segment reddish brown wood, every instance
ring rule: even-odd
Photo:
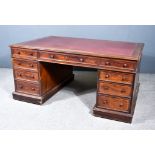
[[[97,66],[99,63],[99,59],[95,57],[89,57],[91,56],[87,57],[89,56],[85,56],[71,55],[70,53],[70,57],[69,55],[67,61],[71,62],[76,63],[88,64]]]
[[[100,93],[113,95],[125,97],[130,97],[132,93],[132,87],[133,86],[129,85],[114,83],[107,82],[103,81],[105,82],[99,82],[99,91],[98,89],[99,93]]]
[[[113,96],[105,95],[98,95],[98,98],[97,107],[102,108],[113,110],[127,112],[129,112],[130,103],[130,99]]]
[[[13,59],[13,66],[15,69],[18,68],[26,69],[38,71],[38,62],[29,60],[17,59]]]
[[[35,95],[39,96],[40,94],[40,86],[37,84],[33,83],[20,80],[16,80],[15,84],[16,82],[16,92],[18,92],[28,94]]]
[[[53,52],[41,51],[39,57],[40,59],[44,59],[53,60],[66,61],[67,60],[67,56],[64,54],[63,53],[59,54],[55,52]]]
[[[36,82],[34,81],[38,82],[39,80],[39,78],[38,73],[30,70],[19,69],[15,69],[17,70],[14,70],[15,76],[15,78],[21,80],[19,79],[24,80],[33,81]]]
[[[121,121],[126,123],[130,123],[132,122],[133,114],[128,113],[124,112],[121,112],[108,109],[98,108],[99,107],[94,107],[93,112],[94,116],[105,118],[114,120],[119,121]]]
[[[22,49],[16,48],[12,48],[12,56],[16,58],[20,58],[33,59],[37,59],[38,55],[37,50],[28,49],[20,48]]]
[[[99,80],[107,81],[112,82],[122,83],[127,84],[132,84],[134,79],[134,75],[133,74],[120,72],[105,70],[103,70],[99,72]]]
[[[29,94],[26,92],[27,93],[20,92],[16,92],[18,91],[13,92],[13,98],[17,100],[23,101],[36,104],[41,105],[46,101],[53,95],[63,87],[74,79],[74,75],[72,74],[71,76],[65,79],[63,80],[65,81],[63,81],[57,85],[45,94],[41,96],[37,96],[33,94]]]
[[[103,66],[109,68],[114,67],[112,68],[117,68],[125,70],[136,70],[136,61],[132,61],[122,60],[112,59],[108,59],[102,58],[101,61],[100,66]]]
[[[43,95],[47,93],[53,89],[58,85],[67,79],[73,76],[72,70],[73,72],[73,68],[72,66],[62,65],[50,63],[41,62],[39,66],[40,66],[40,70],[41,84],[40,82],[41,86],[41,94]]]
[[[40,52],[40,54],[39,59],[42,60],[48,60],[52,62],[58,61],[61,62],[66,62],[64,63],[68,62],[70,64],[72,63],[77,64],[82,63],[84,65],[88,65],[92,66],[95,65],[97,67],[99,63],[100,59],[96,57],[88,56],[90,57],[86,56],[81,56],[73,54],[67,54],[59,53],[59,54],[55,52],[47,52],[43,51],[45,52]]]
[[[49,37],[17,44],[11,46],[13,67],[14,71],[15,87],[15,91],[13,94],[14,99],[20,100],[32,103],[39,104],[43,103],[51,96],[55,93],[66,84],[71,81],[72,81],[74,77],[73,72],[73,66],[78,66],[85,67],[94,68],[98,69],[97,96],[97,101],[95,107],[94,105],[93,114],[96,116],[127,122],[131,122],[134,112],[138,92],[139,84],[139,80],[138,76],[141,57],[144,44],[138,43],[132,43],[112,41],[108,41],[87,39],[83,39],[60,37]]]

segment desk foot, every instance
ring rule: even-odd
[[[73,74],[67,78],[59,84],[53,88],[52,89],[42,96],[35,96],[21,93],[17,92],[13,92],[13,94],[12,94],[14,99],[17,100],[26,102],[35,104],[40,105],[41,105],[46,101],[57,92],[67,84],[72,81],[74,80],[74,74]]]
[[[94,116],[105,118],[113,120],[120,121],[127,123],[131,123],[132,121],[133,115],[131,114],[118,112],[104,109],[99,108],[95,107],[94,106],[93,111]]]

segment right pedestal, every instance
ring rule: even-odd
[[[93,115],[101,117],[111,119],[128,123],[131,123],[132,121],[133,116],[137,98],[137,96],[139,88],[139,76],[138,72],[134,73],[124,72],[119,71],[99,70],[98,73],[97,99],[96,104],[93,110]]]

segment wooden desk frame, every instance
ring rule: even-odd
[[[130,123],[132,120],[136,103],[139,86],[139,72],[142,50],[145,44],[137,43],[113,42],[82,39],[69,38],[57,37],[48,37],[41,39],[32,41],[18,44],[11,45],[12,58],[14,75],[15,87],[15,92],[13,92],[13,98],[17,100],[24,101],[41,105],[42,104],[65,85],[74,79],[73,70],[73,66],[77,66],[89,68],[94,68],[98,70],[97,85],[97,92],[96,103],[93,110],[93,115],[106,118]],[[98,52],[98,50],[91,52],[88,48],[88,51],[80,50],[76,49],[75,41],[80,43],[82,49],[86,49],[89,44],[91,50],[92,43],[97,44],[104,49],[102,52]],[[56,40],[62,47],[58,48],[49,44]],[[66,39],[74,47],[70,48],[61,48],[66,45]],[[113,47],[112,51],[116,50],[118,53],[107,52],[106,49],[112,49],[109,47]],[[122,50],[127,51],[124,55],[118,54],[120,49],[122,54]],[[134,47],[132,54],[133,55],[129,54],[129,48],[131,51],[131,46]],[[49,43],[48,47],[44,46]]]

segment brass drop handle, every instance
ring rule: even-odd
[[[109,78],[110,76],[111,75],[107,74],[106,73],[105,78]]]
[[[106,61],[108,62],[105,62],[105,65],[110,65],[110,62]]]
[[[83,62],[85,60],[82,58],[80,58],[80,61]]]

